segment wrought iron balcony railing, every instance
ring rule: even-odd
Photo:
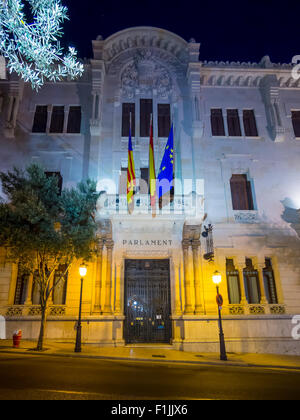
[[[164,206],[160,209],[158,199],[156,203],[156,213],[159,215],[185,215],[189,217],[202,217],[204,214],[204,199],[203,195],[191,194],[187,195],[174,195],[173,202],[166,202]],[[99,198],[98,209],[98,214],[101,216],[108,216],[116,214],[124,215],[128,214],[128,206],[126,194],[119,195],[121,194],[112,195],[104,194]],[[150,204],[150,196],[147,194],[138,194],[134,196],[134,207],[133,214],[138,215],[149,215],[153,212]]]

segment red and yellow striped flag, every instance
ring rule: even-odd
[[[134,208],[134,201],[133,196],[135,192],[136,186],[136,179],[134,162],[131,135],[131,127],[129,130],[128,152],[128,158],[127,179],[127,196],[128,210],[131,214]]]
[[[155,217],[156,215],[156,183],[155,162],[154,155],[153,134],[153,125],[152,116],[151,114],[150,131],[149,153],[149,173],[150,195],[150,202],[152,210],[152,216]]]

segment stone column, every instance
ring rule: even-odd
[[[260,304],[264,305],[268,304],[268,302],[266,298],[265,291],[263,275],[263,269],[265,266],[265,261],[258,261],[256,265],[257,267],[258,276],[260,291],[261,298],[260,299]]]
[[[200,266],[199,257],[200,240],[194,240],[192,241],[193,261],[194,275],[195,297],[195,314],[199,314],[203,313],[203,306],[201,290]]]
[[[122,315],[121,302],[121,281],[122,265],[121,261],[117,261],[116,266],[116,289],[115,293],[116,297],[115,306],[115,314],[118,315]]]
[[[111,240],[107,240],[105,243],[107,250],[107,269],[106,273],[105,290],[105,301],[104,305],[103,314],[108,314],[106,315],[112,314],[111,292],[112,284],[112,253],[114,242]]]
[[[100,314],[101,306],[101,287],[102,269],[103,249],[103,244],[104,246],[103,240],[99,240],[97,246],[97,252],[96,269],[95,290],[94,312],[99,312]]]
[[[192,304],[191,293],[192,282],[191,279],[191,269],[189,252],[189,248],[190,242],[187,240],[183,240],[182,243],[183,250],[184,264],[184,273],[185,295],[185,308],[184,313],[187,314],[193,314],[194,312]]]
[[[239,282],[240,286],[241,300],[240,304],[245,305],[249,304],[248,303],[246,297],[244,281],[244,276],[243,271],[244,267],[244,263],[239,262],[235,262],[235,266],[238,271],[239,275]]]
[[[30,274],[28,280],[27,294],[26,298],[25,305],[32,305],[32,295],[33,279],[33,274]]]

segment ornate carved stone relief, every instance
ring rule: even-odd
[[[121,88],[122,96],[132,100],[137,91],[141,94],[146,95],[152,95],[153,93],[162,98],[167,98],[172,93],[173,87],[173,82],[169,71],[162,64],[158,62],[152,49],[141,49],[136,51],[132,61],[123,71],[121,75]]]

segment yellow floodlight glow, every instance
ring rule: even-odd
[[[222,279],[221,274],[217,271],[215,271],[212,277],[212,279],[213,283],[217,285],[221,283]]]
[[[80,266],[79,271],[81,277],[85,277],[87,272],[87,270],[86,266]]]

